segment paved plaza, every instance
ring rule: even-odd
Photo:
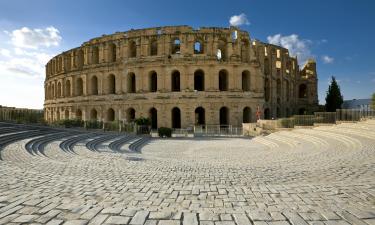
[[[291,131],[281,131],[252,139],[244,138],[147,139],[143,147],[129,148],[140,139],[110,134],[94,138],[88,134],[51,133],[47,131],[41,135],[29,132],[35,135],[4,145],[0,151],[0,224],[47,224],[51,225],[110,224],[153,225],[285,225],[289,224],[298,225],[312,224],[317,225],[353,224],[358,225],[375,225],[375,119],[361,122],[317,127],[310,129],[295,129]],[[0,139],[7,141],[12,133],[20,135],[23,131],[0,128]]]

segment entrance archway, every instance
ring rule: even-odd
[[[179,108],[178,107],[174,107],[172,110],[172,128],[181,128],[181,112]]]
[[[220,108],[220,125],[229,125],[229,109],[227,107],[224,107]]]
[[[151,121],[151,127],[152,129],[156,129],[158,128],[157,121],[157,110],[155,108],[151,108],[149,111],[149,117]]]
[[[197,107],[195,110],[195,124],[198,125],[205,125],[205,109],[202,107]]]

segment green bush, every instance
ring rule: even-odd
[[[135,118],[135,123],[138,125],[149,125],[151,124],[151,120],[149,118],[141,117],[136,119]]]
[[[79,119],[63,119],[65,120],[60,120],[55,122],[56,125],[63,126],[66,128],[79,127],[83,127],[84,123],[85,122]]]
[[[171,137],[172,133],[172,129],[170,128],[165,127],[161,127],[159,128],[158,129],[158,133],[159,137]]]
[[[89,129],[102,129],[103,125],[103,122],[95,120],[89,120],[91,121],[86,121],[86,128]]]

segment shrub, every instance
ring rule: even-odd
[[[78,127],[83,127],[84,123],[82,120],[78,119],[63,119],[65,120],[60,120],[56,122],[56,125],[64,126],[65,128]]]
[[[91,121],[86,121],[86,128],[89,129],[102,129],[103,125],[104,124],[100,121],[94,120],[89,120]]]
[[[150,119],[149,118],[141,117],[136,119],[135,118],[135,123],[138,125],[150,125],[151,123]]]
[[[172,133],[172,129],[170,128],[165,127],[161,127],[159,128],[158,129],[158,133],[159,137],[171,137]]]

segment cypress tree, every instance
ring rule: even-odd
[[[343,97],[341,94],[340,88],[336,81],[335,77],[332,76],[331,84],[329,86],[325,100],[326,100],[325,108],[327,112],[335,112],[337,108],[338,109],[341,109],[341,106],[343,102]]]

